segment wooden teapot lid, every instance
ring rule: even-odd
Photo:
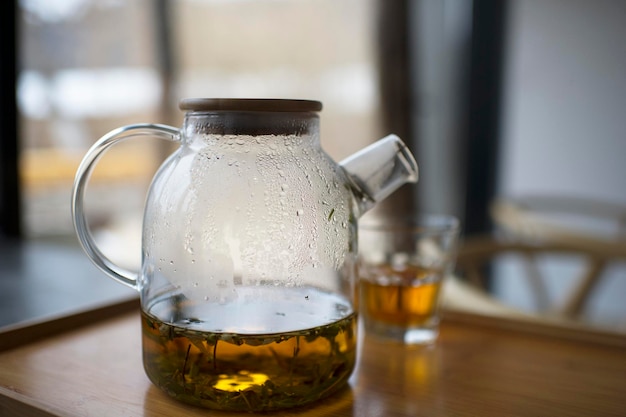
[[[202,112],[205,111],[239,111],[262,112],[319,112],[322,108],[322,103],[318,101],[308,100],[286,99],[254,99],[244,98],[240,99],[228,98],[187,98],[180,101],[179,106],[181,110]]]

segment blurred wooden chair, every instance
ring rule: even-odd
[[[626,249],[626,205],[585,198],[573,197],[538,195],[530,195],[525,197],[515,198],[501,198],[494,200],[491,206],[491,216],[497,226],[511,236],[528,240],[547,242],[565,242],[584,247],[594,246],[613,252],[623,253]]]
[[[467,239],[461,244],[457,262],[459,271],[475,286],[486,289],[485,266],[504,254],[512,254],[524,260],[526,278],[539,305],[547,306],[552,313],[567,319],[576,319],[581,315],[607,265],[612,262],[626,260],[626,208],[619,205],[578,198],[539,196],[530,196],[522,199],[502,199],[494,201],[491,214],[500,231],[498,236],[484,236]],[[537,264],[539,258],[553,255],[564,255],[578,257],[586,264],[580,277],[572,277],[571,293],[560,306],[551,306],[541,271]]]
[[[488,287],[486,270],[493,262],[505,256],[514,256],[523,260],[525,275],[535,297],[539,298],[537,304],[548,307],[546,312],[569,319],[576,319],[581,313],[592,292],[593,287],[599,278],[605,266],[616,260],[626,260],[626,252],[616,250],[608,251],[603,248],[578,242],[531,242],[523,240],[515,240],[494,236],[479,236],[465,239],[460,246],[457,258],[457,273],[477,288],[487,291]],[[543,276],[538,265],[540,258],[565,255],[583,259],[587,263],[582,277],[572,277],[572,289],[564,304],[559,306],[550,305]],[[497,276],[492,279],[507,279]]]

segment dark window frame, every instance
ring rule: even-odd
[[[17,14],[17,0],[0,1],[0,27],[4,28],[5,41],[0,43],[0,54],[3,58],[5,64],[0,67],[0,203],[0,236],[17,237],[21,236],[21,198],[19,182],[19,155],[17,99],[16,94],[18,59],[17,54],[18,23]]]
[[[469,76],[467,84],[467,128],[464,151],[465,155],[464,178],[465,197],[464,202],[464,235],[477,235],[493,232],[494,225],[489,213],[489,207],[496,195],[498,187],[498,169],[501,138],[501,110],[503,83],[503,70],[507,12],[508,8],[508,0],[482,0],[473,2],[472,13],[472,31],[470,49]]]
[[[503,66],[508,0],[476,0],[471,3],[471,33],[462,53],[467,55],[467,67],[463,69],[468,76],[462,82],[463,88],[458,94],[463,128],[454,140],[461,154],[458,160],[461,166],[457,180],[464,195],[459,208],[463,225],[462,232],[465,236],[489,233],[493,231],[493,224],[489,214],[489,207],[496,195],[498,183],[498,164],[499,160]],[[411,117],[420,105],[410,94],[419,66],[411,68],[411,55],[416,49],[411,43],[410,11],[414,0],[379,0],[379,29],[378,37],[380,80],[384,130],[396,132],[405,138],[409,138],[411,149],[418,149],[418,142],[434,138],[421,138],[412,125]],[[399,192],[383,203],[392,215],[421,209],[418,199],[425,198],[418,182],[416,195]]]

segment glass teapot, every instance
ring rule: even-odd
[[[326,397],[342,387],[355,367],[357,335],[355,303],[357,218],[404,183],[417,181],[417,164],[400,138],[390,135],[337,164],[321,148],[319,138],[320,102],[302,100],[246,99],[184,99],[179,105],[186,113],[182,129],[149,123],[123,127],[106,134],[89,150],[78,169],[73,190],[72,210],[76,232],[86,253],[97,266],[114,279],[140,292],[144,368],[151,381],[170,395],[182,401],[214,409],[249,411],[266,411],[302,405]],[[141,271],[129,271],[113,263],[98,248],[89,231],[83,208],[84,188],[99,157],[113,144],[144,134],[177,142],[180,146],[162,165],[154,177],[146,200],[143,225]]]

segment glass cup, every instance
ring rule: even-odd
[[[443,279],[452,271],[456,257],[456,249],[459,231],[459,222],[457,218],[447,215],[430,215],[426,214],[403,218],[377,219],[362,219],[359,226],[359,312],[367,334],[408,344],[431,344],[437,339],[440,318],[439,311],[439,302]]]

